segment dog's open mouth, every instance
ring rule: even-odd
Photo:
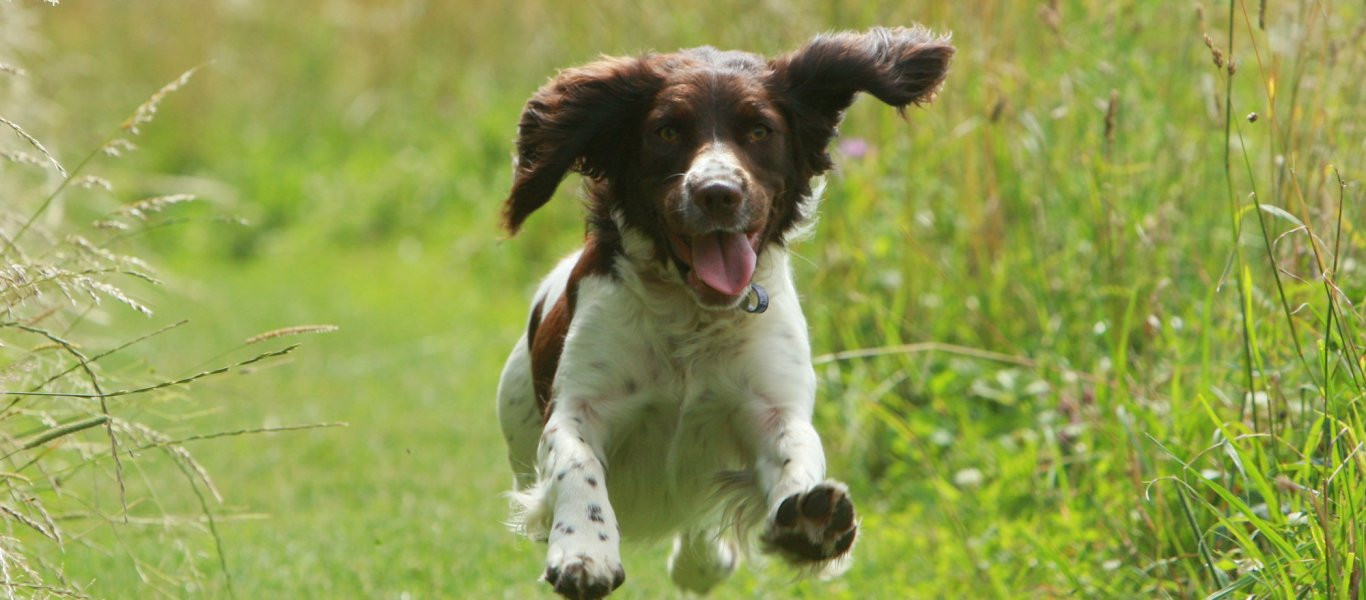
[[[704,303],[716,305],[732,305],[747,292],[752,281],[757,262],[757,252],[758,232],[751,233],[722,231],[715,231],[702,234],[688,236],[672,235],[671,239],[676,253],[689,267],[686,277],[689,285]]]

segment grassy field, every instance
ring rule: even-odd
[[[1366,10],[1359,1],[1152,1],[731,3],[320,1],[306,3],[142,1],[135,3],[0,3],[0,88],[0,187],[5,240],[41,211],[24,249],[3,252],[6,268],[66,255],[70,232],[151,262],[161,286],[109,275],[156,315],[78,296],[57,313],[12,300],[20,286],[0,276],[0,392],[72,367],[71,356],[31,329],[59,331],[93,355],[186,318],[189,323],[120,351],[96,366],[117,390],[172,380],[301,343],[300,349],[182,386],[108,399],[109,422],[146,424],[173,440],[217,432],[342,423],[346,425],[182,442],[216,484],[221,502],[177,455],[135,448],[136,435],[105,424],[33,444],[77,418],[101,419],[105,412],[78,398],[0,395],[1,567],[17,597],[73,590],[95,597],[530,597],[540,593],[543,548],[505,531],[509,478],[492,406],[497,377],[538,278],[583,235],[572,182],[511,241],[495,225],[510,179],[511,140],[523,101],[557,69],[608,55],[703,45],[781,53],[820,31],[917,22],[952,33],[959,52],[939,101],[904,118],[868,98],[851,108],[841,133],[867,151],[837,151],[816,235],[796,248],[821,383],[817,417],[834,475],[849,482],[864,519],[853,570],[836,581],[796,581],[780,564],[747,565],[715,597],[1361,597],[1366,558],[1365,298],[1366,54]],[[663,547],[629,549],[624,598],[669,597]],[[134,221],[133,236],[87,225],[141,199],[183,192],[201,198]],[[135,136],[118,125],[157,89],[198,66]],[[336,324],[336,333],[242,343],[262,332],[299,324]],[[137,150],[81,162],[113,136],[130,138]],[[14,127],[35,137],[74,175],[64,179]],[[85,390],[78,371],[48,391]],[[110,434],[126,445],[119,465],[110,458]]]

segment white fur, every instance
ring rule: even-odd
[[[690,190],[692,186],[705,181],[714,180],[730,181],[744,178],[746,173],[734,151],[726,145],[718,141],[715,141],[704,150],[700,152],[684,175],[684,183],[683,190]]]
[[[583,560],[590,576],[601,577],[620,566],[619,538],[653,539],[680,534],[670,569],[686,590],[705,591],[734,569],[736,543],[745,544],[745,531],[774,514],[783,499],[823,482],[826,466],[820,439],[810,422],[816,388],[807,332],[784,247],[768,247],[762,254],[753,280],[769,292],[769,309],[761,314],[701,307],[675,270],[654,260],[651,241],[624,228],[625,256],[617,257],[614,275],[592,275],[580,280],[576,305],[552,390],[554,409],[543,427],[532,393],[527,339],[519,340],[507,362],[499,388],[499,414],[516,478],[516,528],[534,538],[549,541],[548,566],[559,570]],[[563,260],[536,291],[543,311],[549,311],[563,291],[578,254]]]

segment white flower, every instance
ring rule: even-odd
[[[984,475],[979,469],[973,468],[966,468],[954,473],[954,484],[961,488],[974,488],[980,486],[984,479]]]

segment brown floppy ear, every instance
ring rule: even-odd
[[[514,183],[504,206],[503,223],[509,233],[515,234],[529,214],[547,203],[570,169],[592,178],[605,177],[616,171],[620,162],[627,158],[627,145],[633,137],[647,102],[657,90],[662,79],[651,67],[647,58],[607,58],[585,66],[563,71],[534,94],[525,107],[519,125]]]
[[[801,49],[771,61],[772,72],[770,85],[786,108],[794,130],[800,159],[810,175],[819,174],[833,166],[825,149],[835,132],[844,112],[859,91],[866,92],[901,110],[912,104],[921,105],[930,101],[946,76],[949,63],[955,51],[947,36],[937,36],[925,28],[917,26],[912,28],[874,28],[865,33],[845,32],[818,36]]]

